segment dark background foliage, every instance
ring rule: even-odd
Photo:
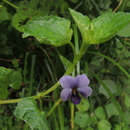
[[[37,94],[39,92],[44,91],[51,87],[65,72],[64,59],[61,60],[59,53],[71,61],[73,58],[73,52],[69,45],[63,46],[58,48],[48,45],[41,45],[34,37],[22,38],[21,26],[26,24],[28,20],[34,16],[43,15],[41,16],[50,15],[56,15],[70,20],[73,28],[74,22],[67,8],[71,8],[80,12],[83,14],[88,16],[92,19],[108,11],[119,11],[130,12],[130,4],[129,0],[54,0],[9,0],[11,1],[4,0],[0,2],[0,66],[2,66],[11,69],[11,76],[9,71],[6,77],[2,76],[2,71],[0,71],[0,99],[13,99],[21,97],[26,97]],[[85,101],[76,107],[75,120],[75,130],[105,130],[129,130],[130,120],[130,81],[120,68],[121,65],[130,75],[130,35],[126,37],[120,34],[103,44],[90,46],[88,51],[82,59],[80,63],[81,64],[80,71],[87,74],[91,81],[91,85],[93,89],[93,93],[87,102]],[[30,130],[29,126],[22,121],[17,119],[13,114],[16,104],[9,104],[7,105],[0,105],[0,130]],[[68,104],[63,102],[59,108],[61,110],[56,113],[54,113],[47,119],[52,130],[61,130],[59,123],[62,118],[66,130],[69,130],[70,118]],[[60,88],[43,99],[38,100],[40,110],[49,111],[55,100],[59,98],[61,88]],[[79,44],[81,44],[81,37],[78,31],[79,39]],[[127,28],[124,32],[130,31]],[[71,41],[74,42],[74,36]],[[112,57],[113,61],[110,61]]]

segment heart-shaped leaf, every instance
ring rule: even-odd
[[[49,129],[46,122],[45,115],[44,113],[41,113],[37,107],[36,101],[34,99],[30,98],[26,98],[24,99],[20,102],[18,104],[16,108],[14,113],[16,117],[20,119],[25,121],[28,125],[29,123],[30,128],[33,130],[33,129],[42,130],[49,130]]]
[[[26,25],[23,26],[23,32],[24,32],[23,36],[24,38],[29,36],[33,36],[41,43],[52,45],[58,47],[56,46],[61,46],[66,44],[70,42],[72,34],[72,31],[70,27],[70,21],[63,18],[62,18],[55,16],[43,16],[45,17],[39,16],[37,16],[28,21]]]
[[[115,13],[111,12],[109,12],[105,13],[100,16],[96,18],[91,21],[90,21],[88,17],[83,15],[82,14],[71,9],[70,8],[70,12],[76,23],[77,24],[82,35],[82,37],[85,43],[88,44],[99,44],[105,42],[109,40],[116,35],[117,32],[127,25],[130,21],[130,13],[120,12]]]

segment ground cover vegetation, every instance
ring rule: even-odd
[[[0,130],[83,130],[130,130],[130,0],[1,0],[0,3]]]

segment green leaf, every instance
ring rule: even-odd
[[[105,119],[106,117],[105,112],[103,108],[104,107],[99,106],[101,107],[99,107],[95,110],[95,114],[97,118],[101,119]]]
[[[20,70],[16,71],[15,70],[3,67],[0,67],[0,91],[1,89],[0,94],[0,98],[6,98],[8,95],[8,88],[9,86],[13,88],[14,89],[19,89],[21,85],[22,81],[22,75]]]
[[[103,80],[103,81],[107,86],[109,90],[110,90],[112,94],[116,96],[120,95],[121,91],[121,90],[120,86],[118,86],[114,83],[116,82],[112,82],[114,81],[107,79],[109,80]],[[110,98],[110,96],[104,87],[101,85],[99,89],[99,92],[106,96],[108,98]]]
[[[78,12],[74,10],[70,9],[69,10],[72,16],[79,28],[81,32],[83,31],[84,27],[86,27],[86,31],[89,27],[90,23],[90,19],[86,16],[85,16]]]
[[[81,104],[76,105],[77,109],[80,111],[84,112],[88,110],[89,108],[89,101],[85,99],[82,99],[80,103]]]
[[[30,98],[26,98],[24,99],[20,102],[18,104],[16,108],[14,113],[16,117],[20,119],[25,121],[30,127],[33,130],[33,129],[44,130],[49,130],[48,126],[47,125],[45,117],[45,113],[41,113],[37,107],[36,101],[34,99]]]
[[[127,108],[130,108],[130,95],[126,94],[125,93],[125,98],[124,102]]]
[[[63,18],[62,18],[55,16],[47,16],[41,17],[43,16],[37,16],[39,17],[35,17],[28,21],[26,25],[23,26],[23,32],[24,32],[23,36],[24,38],[29,36],[33,36],[41,43],[52,45],[58,47],[56,46],[61,46],[66,44],[70,42],[72,34],[72,31],[70,27],[70,21]]]
[[[108,117],[109,118],[113,116],[119,115],[119,113],[117,109],[113,103],[112,103],[105,105],[105,107]]]
[[[19,89],[22,81],[22,76],[20,71],[15,71],[15,70],[3,67],[0,67],[0,99],[6,99],[8,96],[8,88],[9,86],[15,89]]]
[[[111,124],[106,120],[101,120],[98,124],[98,130],[111,130]]]
[[[106,13],[93,20],[91,24],[91,31],[93,34],[92,38],[93,37],[92,42],[90,38],[90,42],[95,44],[95,43],[99,44],[97,43],[102,43],[109,40],[114,36],[115,36],[118,31],[120,30],[130,22],[130,13],[119,12],[115,13],[110,12]]]
[[[10,19],[10,15],[7,11],[7,10],[4,6],[0,5],[0,23],[2,21],[9,20]]]
[[[130,37],[130,23],[128,24],[126,25],[128,26],[126,26],[117,33],[118,36],[126,37]]]
[[[80,31],[82,35],[83,40],[87,43],[85,44],[99,44],[105,42],[109,40],[116,35],[116,33],[120,30],[130,22],[130,13],[118,12],[117,13],[109,12],[105,13],[100,16],[96,18],[91,21],[90,21],[88,17],[83,15],[80,13],[70,9],[71,14],[79,28]]]
[[[31,9],[26,9],[28,10],[24,9],[26,10],[22,9],[18,9],[16,13],[13,17],[12,22],[12,26],[16,28],[18,31],[23,32],[24,30],[23,26],[27,23],[26,22],[34,16],[36,15],[36,12],[35,11]]]
[[[114,130],[121,130],[121,125],[119,124],[117,124],[114,126]]]
[[[87,127],[89,128],[83,129],[86,130],[95,130],[91,127]]]
[[[130,118],[129,114],[130,116],[130,111],[125,111],[124,114],[124,116],[126,124],[130,125]]]
[[[90,20],[87,16],[85,16],[78,12],[74,10],[70,9],[69,9],[72,16],[80,31],[82,35],[82,36],[84,40],[84,37],[86,34],[89,35],[89,29],[91,21]]]
[[[3,79],[9,74],[11,74],[9,73],[13,70],[11,69],[0,66],[0,78]]]
[[[9,78],[9,86],[13,88],[14,89],[19,89],[21,85],[22,81],[22,78],[21,71],[12,71],[14,72],[10,73]]]
[[[68,59],[60,54],[59,53],[60,60],[61,58],[62,64],[63,64],[65,69],[67,69],[69,65],[70,66],[72,64]]]
[[[85,128],[85,127],[90,125],[92,122],[91,123],[91,118],[89,116],[86,112],[76,112],[75,120],[75,124],[81,127],[81,128]]]
[[[4,82],[3,84],[2,81],[0,81],[0,99],[6,99],[8,96],[8,85]]]
[[[91,113],[90,116],[91,120],[93,125],[96,125],[98,121],[97,116],[96,118],[95,113]]]
[[[0,65],[0,99],[4,99],[8,97],[8,83],[9,85],[8,75],[13,71],[10,69],[6,69],[8,68],[2,67]]]
[[[43,1],[42,4],[43,2],[42,9],[41,8],[37,8],[39,5],[39,0],[35,1],[37,0],[29,0],[31,1],[28,1],[24,2],[26,1],[21,1],[18,3],[18,7],[19,7],[16,11],[15,15],[14,15],[12,20],[12,24],[18,31],[23,32],[24,29],[23,26],[24,25],[28,22],[27,21],[31,19],[35,16],[41,16],[41,15],[43,16],[48,15],[48,11],[46,11],[46,8],[44,4],[45,4]],[[44,5],[44,8],[43,6]]]

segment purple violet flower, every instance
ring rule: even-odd
[[[79,75],[75,77],[75,78],[71,76],[66,76],[68,75],[61,77],[60,82],[61,85],[63,89],[61,92],[61,95],[60,95],[63,101],[67,101],[70,97],[71,99],[71,101],[75,104],[79,104],[81,99],[80,96],[80,94],[84,97],[86,98],[91,95],[92,91],[92,89],[88,86],[90,81],[89,80],[85,74],[81,74],[83,75]]]

